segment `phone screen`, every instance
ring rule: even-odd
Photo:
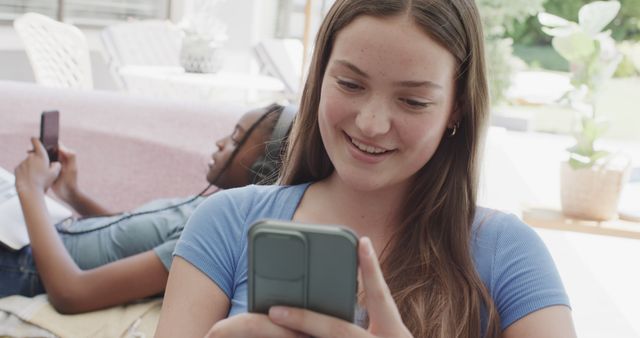
[[[58,149],[59,127],[59,112],[55,110],[50,111],[44,111],[41,116],[40,136],[40,140],[47,152],[50,161],[53,162],[58,161]]]

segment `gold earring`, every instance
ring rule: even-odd
[[[452,128],[450,128],[449,138],[450,137],[452,137],[456,135],[458,127],[458,123],[455,123]]]

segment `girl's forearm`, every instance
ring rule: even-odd
[[[50,222],[44,199],[44,192],[36,189],[23,189],[18,191],[21,204],[31,243],[32,250],[37,268],[41,279],[52,303],[57,308],[64,308],[66,304],[73,300],[73,294],[81,285],[80,279],[82,278],[83,272],[72,259],[55,229]]]
[[[80,215],[85,216],[99,216],[110,215],[111,213],[108,209],[85,194],[81,192],[77,192],[73,194],[73,195],[69,203]]]

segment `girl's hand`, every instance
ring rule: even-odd
[[[61,170],[59,175],[51,187],[58,197],[69,204],[79,195],[78,183],[77,180],[78,172],[75,152],[68,148],[60,144],[58,150],[58,156],[61,166]]]
[[[299,338],[307,336],[277,325],[272,322],[267,315],[251,313],[244,313],[217,322],[209,331],[205,338],[215,338],[219,337],[230,338],[249,338],[253,337],[270,338],[270,337],[277,338]]]
[[[30,190],[40,191],[44,193],[52,184],[60,172],[60,164],[56,162],[50,164],[46,151],[44,147],[37,138],[31,138],[31,142],[33,146],[33,150],[29,152],[27,158],[18,165],[15,170],[16,179],[15,183],[18,193]]]
[[[413,337],[402,321],[401,317],[382,274],[376,254],[368,238],[362,237],[359,243],[359,260],[363,286],[365,294],[365,301],[369,317],[369,326],[368,330],[363,329],[354,324],[329,316],[302,309],[276,306],[270,309],[269,317],[274,323],[314,337],[401,337]]]

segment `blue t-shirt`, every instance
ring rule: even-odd
[[[292,186],[252,186],[224,191],[211,196],[199,206],[189,220],[177,245],[174,255],[180,256],[200,270],[219,286],[231,301],[230,316],[247,311],[248,265],[247,235],[250,225],[262,218],[291,220],[309,184]],[[514,216],[487,209],[478,209],[473,226],[472,253],[477,270],[495,303],[501,319],[501,328],[504,329],[514,322],[532,312],[553,305],[569,305],[569,301],[553,261],[543,242],[533,230]]]

